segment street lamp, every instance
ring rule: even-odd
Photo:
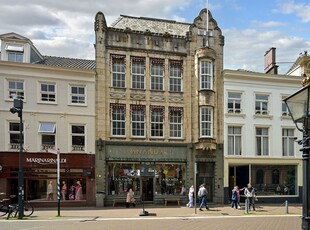
[[[309,200],[309,177],[309,148],[310,150],[309,141],[310,137],[309,136],[309,126],[310,110],[309,112],[310,106],[310,82],[307,82],[308,78],[304,78],[307,80],[303,82],[303,88],[299,89],[299,90],[288,97],[284,99],[284,101],[290,113],[292,119],[298,130],[302,132],[303,136],[302,140],[298,141],[299,144],[302,144],[302,148],[300,150],[302,151],[303,167],[303,184],[302,197],[303,201],[302,214],[302,230],[309,230],[310,228],[309,219],[310,221],[310,216],[309,207],[310,209]],[[302,128],[298,127],[298,123],[303,123]]]
[[[19,118],[20,118],[19,129],[20,133],[19,134],[19,145],[20,143],[19,152],[19,162],[18,181],[18,208],[19,214],[17,218],[22,219],[24,215],[24,184],[23,165],[23,123],[22,119],[23,101],[20,99],[14,99],[13,102],[13,106],[14,107],[10,108],[10,112],[14,114],[17,113]]]

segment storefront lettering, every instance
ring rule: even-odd
[[[26,162],[29,163],[36,163],[42,165],[55,164],[57,163],[57,159],[51,158],[26,158]],[[62,164],[66,163],[66,159],[62,158],[60,160],[60,164]]]
[[[167,155],[167,153],[165,151],[157,149],[142,149],[138,150],[136,149],[132,149],[131,151],[130,149],[130,154],[133,155],[140,155],[138,156],[145,155],[158,155],[160,156]]]

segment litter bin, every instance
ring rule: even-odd
[[[104,207],[104,202],[105,196],[104,192],[98,192],[96,195],[96,207]]]

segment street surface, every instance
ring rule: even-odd
[[[148,217],[126,218],[82,218],[78,219],[74,218],[70,219],[38,220],[18,220],[0,221],[0,226],[1,230],[57,230],[61,229],[70,230],[82,230],[86,229],[91,230],[132,230],[171,230],[175,229],[180,230],[199,230],[203,229],[210,230],[250,230],[294,230],[301,229],[301,218],[297,216],[247,216],[243,217],[237,216],[233,217],[227,216],[219,216],[217,217],[164,217],[156,218]]]
[[[59,217],[57,208],[46,208],[36,209],[32,216],[21,220],[14,218],[8,220],[4,217],[0,218],[0,230],[93,230],[132,230],[207,230],[297,230],[301,229],[301,214],[302,208],[300,204],[289,204],[288,209],[282,204],[276,204],[272,205],[257,205],[256,210],[245,213],[244,207],[240,210],[233,209],[228,205],[210,205],[210,210],[199,211],[199,209],[189,208],[185,206],[167,205],[169,206],[151,205],[145,206],[145,211],[149,212],[149,216],[141,216],[144,210],[143,206],[137,204],[136,208],[126,208],[120,205],[116,207],[89,207],[61,208]]]

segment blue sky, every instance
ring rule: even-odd
[[[51,1],[43,0],[0,0],[1,9],[0,20],[0,34],[15,32],[30,39],[43,55],[59,56],[90,59],[94,59],[94,37],[93,24],[95,15],[99,11],[103,12],[109,26],[120,15],[126,15],[170,19],[178,21],[192,23],[202,9],[206,7],[208,2],[213,17],[217,22],[225,37],[224,56],[224,69],[245,69],[260,72],[264,72],[264,53],[272,47],[276,47],[277,59],[280,73],[285,73],[302,52],[310,50],[310,0],[263,0],[259,1],[251,0],[131,0],[55,0]]]

